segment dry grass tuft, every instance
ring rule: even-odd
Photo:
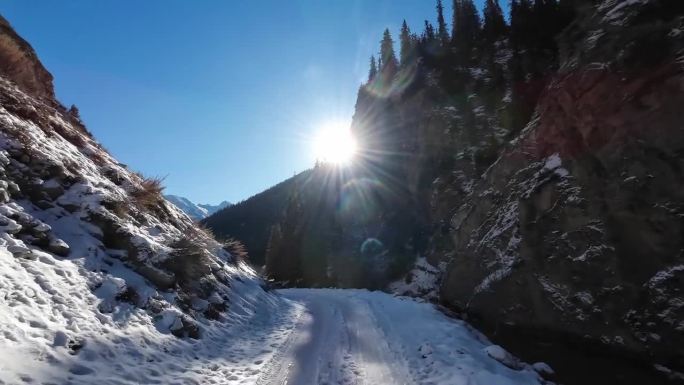
[[[206,238],[201,235],[197,232],[189,232],[170,245],[173,249],[168,260],[165,263],[167,269],[175,274],[178,283],[182,286],[189,284],[211,273],[209,252],[206,248]]]
[[[162,193],[164,189],[163,183],[164,177],[145,177],[140,174],[136,174],[141,178],[141,182],[138,188],[134,189],[130,194],[141,208],[145,208],[151,210],[156,210],[163,202],[163,198]]]
[[[249,261],[249,257],[247,249],[243,243],[235,238],[229,237],[223,243],[223,248],[228,252],[234,257],[236,261],[241,261],[246,263]]]

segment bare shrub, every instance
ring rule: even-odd
[[[168,259],[164,264],[166,269],[174,273],[179,284],[183,286],[190,284],[211,273],[210,264],[211,261],[209,253],[206,247],[206,238],[196,232],[190,231],[174,242],[170,245],[173,249]]]
[[[232,237],[228,237],[227,239],[223,241],[223,248],[228,252],[234,257],[236,261],[249,262],[249,257],[246,246],[240,241]]]
[[[142,179],[139,187],[130,193],[140,207],[153,210],[157,209],[163,201],[162,192],[164,188],[163,183],[164,178],[160,177],[145,177],[140,174],[136,174]]]
[[[81,120],[79,108],[74,104],[72,104],[67,113],[72,117],[80,121]]]

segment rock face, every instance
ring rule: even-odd
[[[432,254],[430,260],[449,262],[440,289],[441,301],[460,310],[491,333],[505,329],[555,333],[616,350],[623,350],[669,368],[684,369],[684,220],[684,139],[680,109],[684,102],[683,15],[682,3],[649,1],[622,2],[604,1],[566,30],[559,40],[566,44],[561,69],[545,87],[534,117],[521,134],[511,142],[501,156],[463,196],[450,215],[448,235],[453,245]],[[436,190],[433,205],[438,205],[455,183]]]
[[[14,31],[7,20],[0,16],[0,74],[5,77],[11,80],[25,92],[30,94],[35,97],[49,101],[54,100],[54,92],[52,84],[53,77],[43,66],[38,59],[36,54],[31,46]]]

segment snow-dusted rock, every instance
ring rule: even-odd
[[[552,375],[555,373],[553,369],[547,364],[543,362],[537,362],[532,364],[533,369],[539,373],[545,375]]]
[[[60,256],[66,256],[69,254],[70,248],[68,244],[59,238],[54,237],[49,240],[48,249],[49,251],[54,253]]]
[[[521,367],[520,361],[499,345],[491,345],[484,348],[484,350],[490,357],[511,368],[517,369]]]

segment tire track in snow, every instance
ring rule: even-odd
[[[408,364],[404,358],[393,353],[382,330],[378,327],[378,323],[369,304],[357,298],[348,298],[344,309],[350,313],[347,324],[352,336],[352,351],[358,362],[363,375],[364,384],[378,384],[409,385],[414,383],[407,368]]]
[[[289,371],[292,364],[289,359],[292,355],[293,350],[296,346],[295,342],[299,337],[299,331],[303,322],[303,318],[306,317],[305,311],[300,310],[295,323],[285,341],[279,346],[276,349],[269,361],[262,367],[260,375],[254,385],[286,385],[288,380]]]
[[[369,304],[342,292],[327,292],[289,291],[284,294],[306,308],[287,341],[272,358],[257,384],[266,385],[307,385],[311,384],[334,385],[391,384],[395,385],[412,384],[407,363],[402,356],[394,353],[386,341],[386,337],[380,328]]]

